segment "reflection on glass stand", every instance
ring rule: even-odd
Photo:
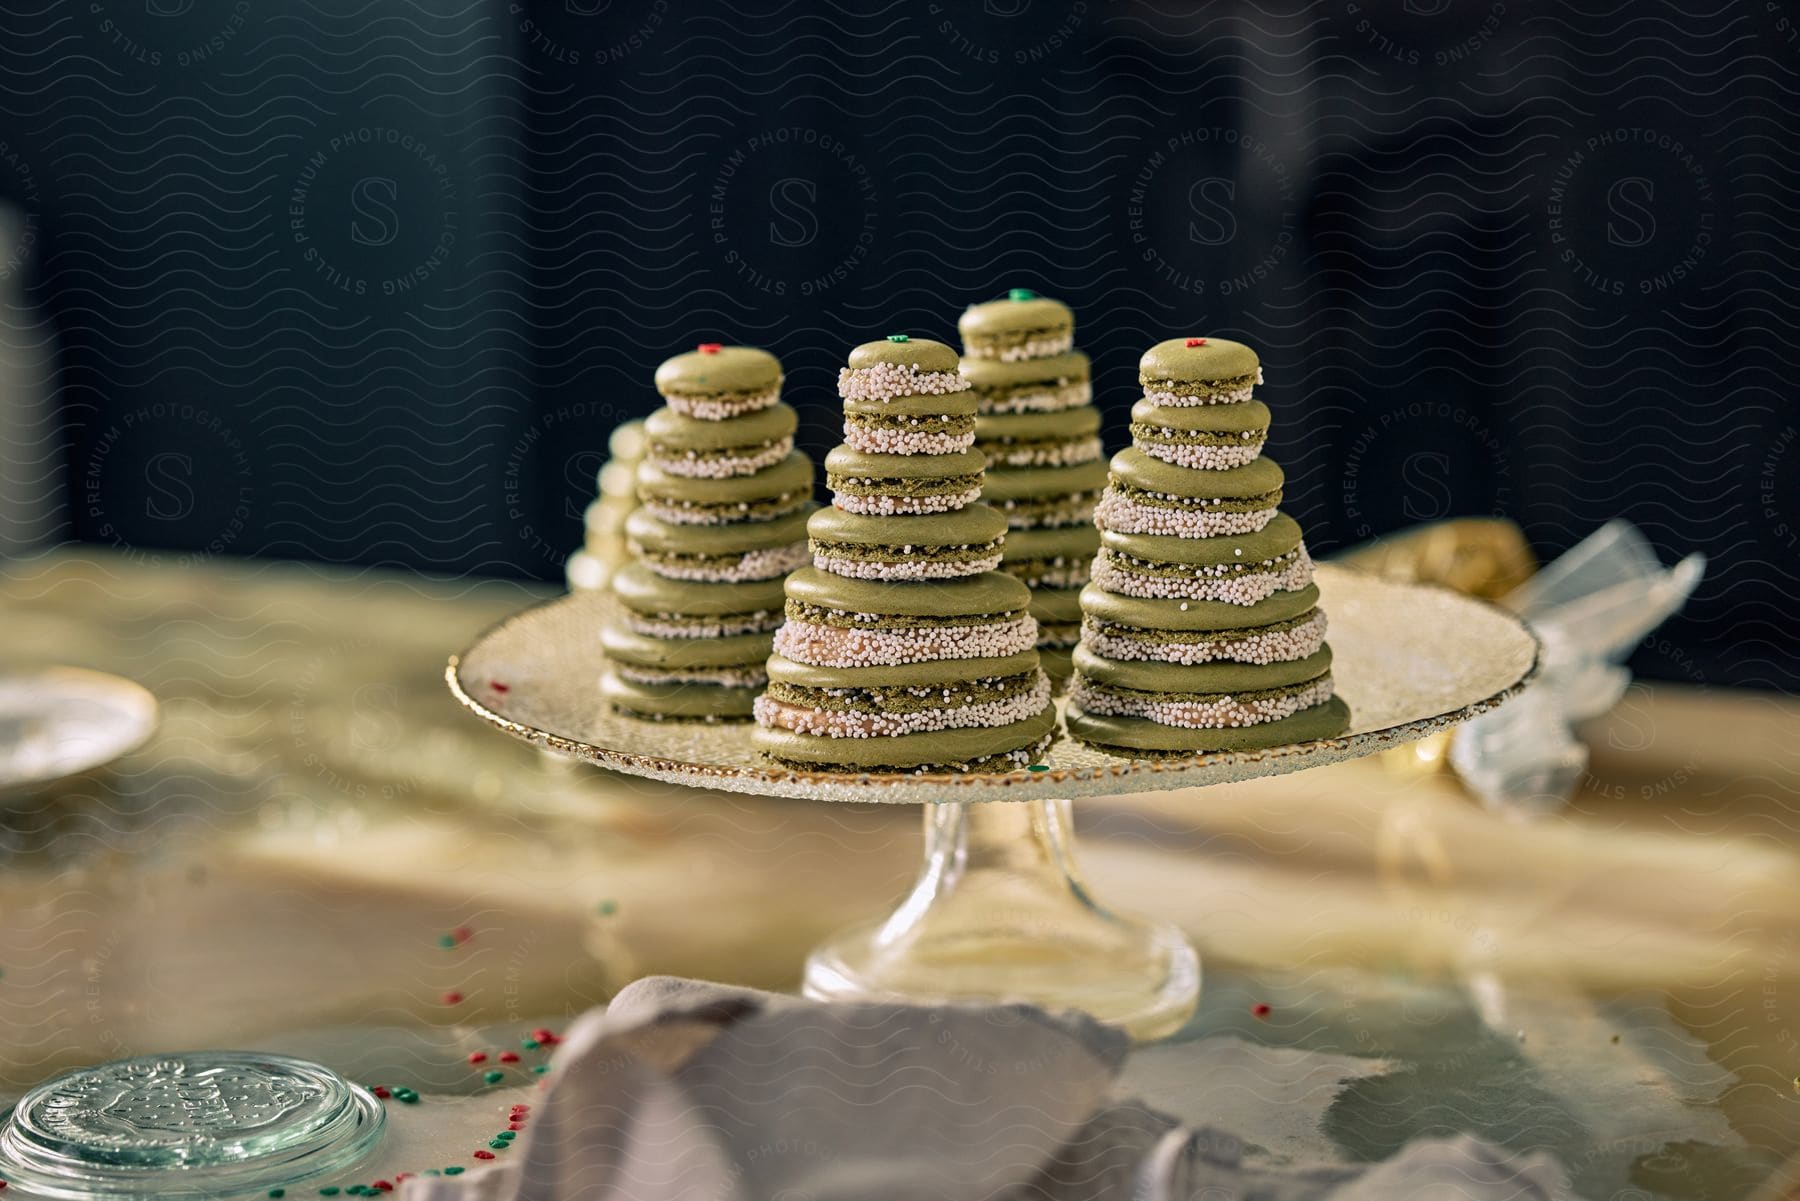
[[[1076,1008],[1126,1029],[1137,1039],[1162,1038],[1182,1026],[1195,1009],[1201,984],[1198,955],[1175,925],[1115,913],[1093,897],[1075,864],[1069,801],[1035,800],[1026,802],[946,803],[925,805],[925,862],[908,898],[885,920],[845,932],[817,949],[806,964],[805,991],[816,999],[892,997],[918,1002],[1018,1000],[1049,1008]]]

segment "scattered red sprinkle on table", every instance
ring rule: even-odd
[[[371,1090],[374,1096],[380,1099],[389,1099],[391,1095],[390,1090],[383,1086],[375,1085]]]
[[[509,1112],[515,1119],[527,1114],[530,1112],[530,1105],[519,1103],[511,1106]]]
[[[530,1031],[530,1037],[535,1041],[544,1046],[554,1045],[559,1039],[555,1032],[547,1028],[538,1028]]]
[[[1264,1019],[1268,1017],[1272,1011],[1270,1004],[1259,1002],[1252,1006],[1251,1013],[1259,1019]]]
[[[469,1054],[467,1058],[468,1063],[472,1065],[484,1063],[488,1058],[487,1052],[477,1051]]]
[[[1188,338],[1185,345],[1190,348],[1206,347],[1207,342],[1206,338]]]
[[[487,1150],[478,1150],[473,1153],[474,1158],[484,1160],[491,1160],[495,1158],[494,1152]]]
[[[464,999],[463,994],[457,991],[449,991],[442,994],[441,1000],[444,1005],[456,1005],[461,1003]]]
[[[489,686],[493,691],[504,695],[510,691],[510,686],[502,682],[496,681],[492,681]]]
[[[520,1056],[515,1052],[508,1051],[500,1054],[498,1058],[502,1063],[516,1063],[520,1061]]]
[[[470,927],[464,926],[458,926],[451,931],[452,937],[459,943],[464,943],[470,940],[473,936],[473,931]]]
[[[395,1187],[393,1183],[386,1180],[377,1180],[373,1182],[373,1187],[384,1192],[388,1191],[392,1191]]]
[[[507,1129],[511,1131],[521,1131],[525,1128],[521,1121],[515,1119],[513,1122],[509,1123]]]

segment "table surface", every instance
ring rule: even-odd
[[[83,549],[13,563],[0,579],[7,667],[66,662],[137,679],[163,703],[158,735],[121,762],[0,810],[0,1091],[11,1095],[66,1067],[155,1050],[243,1045],[312,1055],[364,1082],[413,1085],[424,1100],[395,1110],[378,1173],[468,1163],[511,1102],[530,1095],[544,1051],[519,1045],[534,1025],[558,1025],[644,973],[674,973],[776,988],[792,986],[808,947],[839,926],[890,908],[918,861],[918,817],[908,809],[733,797],[613,775],[516,745],[466,716],[442,686],[444,657],[502,616],[549,593],[507,582],[444,580],[256,561],[187,562]],[[1635,684],[1618,710],[1589,731],[1594,771],[1566,812],[1526,822],[1469,801],[1421,748],[1280,778],[1078,803],[1086,873],[1105,899],[1177,920],[1202,948],[1206,977],[1200,1013],[1179,1038],[1134,1052],[1120,1087],[1188,1121],[1238,1132],[1250,1153],[1293,1163],[1379,1160],[1412,1136],[1469,1130],[1512,1147],[1556,1152],[1585,1198],[1785,1196],[1800,1174],[1800,927],[1800,704],[1770,696],[1710,690]]]

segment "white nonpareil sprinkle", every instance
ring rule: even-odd
[[[1092,401],[1092,381],[1082,380],[1075,382],[1044,386],[1042,390],[1019,392],[998,400],[981,400],[979,412],[991,415],[1030,412],[1060,411],[1088,404]]]
[[[648,457],[653,465],[671,475],[687,478],[701,478],[716,479],[750,475],[780,462],[792,452],[794,444],[792,437],[782,439],[751,455],[739,456],[721,455],[709,458],[691,451],[680,457],[667,457],[654,453]]]
[[[852,629],[789,619],[774,640],[775,652],[793,661],[824,667],[857,667],[968,658],[1000,658],[1031,649],[1036,639],[1036,624],[1029,616],[1010,621],[976,626],[930,627],[892,630]]]
[[[842,510],[863,515],[884,516],[899,514],[921,514],[953,511],[965,507],[979,498],[981,490],[978,486],[962,492],[947,495],[910,497],[894,495],[856,496],[841,492],[834,493],[834,505]]]
[[[1277,512],[1275,507],[1243,513],[1207,512],[1195,509],[1176,509],[1138,504],[1109,487],[1096,507],[1095,518],[1102,529],[1129,534],[1144,534],[1193,538],[1249,534],[1263,529]]]
[[[848,419],[844,426],[844,441],[847,446],[864,453],[906,455],[931,455],[952,454],[967,450],[974,444],[975,434],[972,429],[962,434],[933,431],[899,430],[884,426],[860,424]]]
[[[739,397],[687,397],[663,393],[662,397],[671,409],[684,416],[697,420],[718,421],[725,420],[770,407],[779,399],[780,386],[778,384],[765,392]]]
[[[777,700],[765,694],[757,698],[753,706],[758,723],[766,727],[787,729],[816,736],[860,739],[897,736],[954,729],[993,728],[1024,721],[1042,711],[1050,701],[1051,685],[1041,670],[1032,688],[1014,697],[972,705],[924,709],[908,713],[883,713],[813,709]]]
[[[1164,642],[1102,634],[1092,621],[1083,622],[1082,643],[1099,656],[1112,660],[1162,662],[1189,666],[1218,661],[1261,665],[1299,660],[1317,652],[1324,643],[1327,626],[1324,611],[1316,611],[1311,619],[1288,630],[1256,634],[1248,637],[1190,642]]]
[[[620,677],[628,681],[646,685],[669,684],[708,684],[739,688],[763,688],[768,682],[767,672],[761,665],[731,668],[686,668],[652,669],[616,662],[614,667]]]
[[[1262,439],[1243,445],[1220,446],[1196,444],[1160,443],[1137,438],[1133,443],[1147,455],[1172,464],[1196,470],[1225,470],[1245,465],[1259,457],[1264,444]]]
[[[935,579],[959,578],[998,569],[1002,556],[997,550],[992,556],[965,562],[916,561],[874,562],[839,558],[823,554],[813,555],[813,564],[819,569],[848,578],[888,580]]]
[[[1078,672],[1070,685],[1070,700],[1089,712],[1111,716],[1138,717],[1164,725],[1194,729],[1240,728],[1276,721],[1330,700],[1334,692],[1331,678],[1328,674],[1299,688],[1289,694],[1244,702],[1226,693],[1205,701],[1167,700],[1127,698],[1095,686]]]
[[[1199,407],[1209,405],[1239,403],[1251,400],[1254,385],[1247,385],[1231,391],[1199,396],[1188,396],[1172,392],[1144,391],[1144,398],[1154,404],[1171,407]]]
[[[838,380],[838,392],[845,400],[883,400],[915,395],[948,395],[966,391],[969,385],[959,372],[923,372],[911,365],[879,363],[871,367],[858,369],[841,368]]]
[[[1073,329],[1064,333],[1047,335],[1027,340],[1021,344],[1002,347],[985,346],[978,341],[965,343],[964,349],[966,356],[972,358],[1014,362],[1063,353],[1071,349],[1073,344]]]
[[[773,631],[779,628],[783,614],[778,610],[731,616],[729,620],[723,617],[697,617],[685,618],[673,615],[648,616],[625,611],[622,621],[629,630],[642,636],[664,639],[710,639]]]
[[[1102,457],[1104,450],[1102,440],[1097,437],[1057,443],[1031,443],[1019,445],[996,443],[982,447],[991,466],[1023,467],[1038,466],[1063,466],[1091,462]]]
[[[712,582],[741,582],[776,578],[805,565],[808,555],[807,545],[803,540],[780,547],[750,551],[729,564],[690,564],[646,557],[642,560],[646,568],[656,574],[671,579]]]
[[[1109,592],[1146,599],[1181,599],[1223,602],[1246,606],[1261,602],[1278,591],[1298,591],[1312,582],[1313,564],[1303,546],[1287,563],[1272,571],[1177,577],[1135,573],[1122,567],[1107,555],[1098,556],[1094,565],[1093,581]]]

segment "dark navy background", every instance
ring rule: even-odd
[[[1115,444],[1122,444],[1139,352],[1160,337],[1201,332],[1240,337],[1262,353],[1291,509],[1321,552],[1459,513],[1507,515],[1550,557],[1615,515],[1637,522],[1669,559],[1697,548],[1714,560],[1698,596],[1636,662],[1650,677],[1792,688],[1800,679],[1794,600],[1800,498],[1794,292],[1800,44],[1783,6],[1459,3],[1111,4],[1085,0],[699,5],[664,0],[430,1],[249,6],[241,0],[45,0],[0,16],[0,185],[36,222],[28,276],[58,340],[68,536],[101,543],[556,579],[616,421],[654,408],[653,366],[702,339],[762,343],[783,357],[811,450],[835,442],[833,375],[849,345],[896,329],[952,341],[962,306],[1025,285],[1074,306]]]

